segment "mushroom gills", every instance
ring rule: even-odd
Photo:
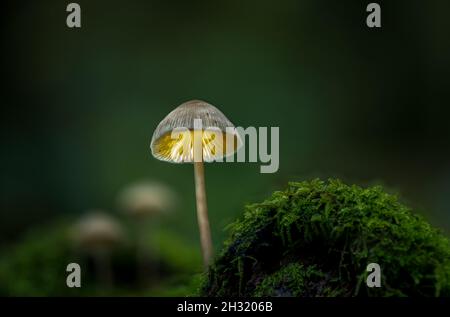
[[[152,150],[154,156],[161,160],[179,163],[194,162],[194,137],[201,137],[202,151],[202,157],[204,162],[211,162],[234,154],[238,147],[239,139],[237,135],[219,131],[204,129],[200,131],[198,130],[188,130],[186,129],[175,132],[177,133],[168,132],[154,142]]]

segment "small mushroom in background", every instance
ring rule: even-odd
[[[151,141],[150,148],[153,156],[160,160],[175,163],[193,163],[194,167],[197,213],[204,266],[208,267],[212,259],[213,251],[207,207],[203,162],[212,162],[234,153],[240,144],[240,138],[234,126],[219,109],[204,101],[198,100],[192,100],[182,104],[167,115],[160,123],[155,130]]]
[[[111,253],[114,247],[123,241],[124,236],[122,228],[117,221],[105,212],[98,210],[92,210],[83,215],[80,220],[76,223],[72,229],[72,238],[75,246],[85,253],[92,257],[99,282],[105,287],[111,287],[113,280],[111,264]]]
[[[119,196],[118,201],[120,210],[132,217],[141,218],[147,218],[160,215],[169,211],[172,209],[175,201],[175,193],[167,186],[161,183],[153,181],[142,181],[130,185],[123,189]]]
[[[153,181],[142,181],[130,185],[126,187],[119,193],[118,198],[119,209],[124,213],[133,218],[137,233],[137,259],[139,282],[145,286],[150,274],[158,272],[151,272],[150,262],[151,258],[148,248],[148,231],[156,227],[158,217],[170,211],[175,204],[176,194],[167,186],[159,182]],[[156,258],[152,258],[155,266],[158,262]],[[155,279],[157,274],[153,274]],[[156,267],[153,271],[157,271]]]

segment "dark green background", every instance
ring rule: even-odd
[[[78,1],[82,9],[82,29],[68,29],[65,23],[67,1],[12,1],[1,11],[2,83],[1,87],[2,123],[0,246],[15,241],[32,226],[39,226],[67,214],[74,215],[94,207],[116,212],[116,195],[123,186],[140,179],[160,180],[173,187],[179,195],[178,208],[161,223],[195,244],[199,240],[196,222],[192,166],[167,164],[153,159],[149,150],[150,138],[159,121],[178,104],[191,99],[203,99],[218,107],[238,126],[280,126],[280,168],[277,174],[259,174],[259,163],[209,164],[206,168],[207,188],[214,243],[218,247],[225,236],[224,227],[241,213],[245,203],[259,200],[275,189],[283,188],[288,180],[301,180],[317,177],[339,177],[348,182],[364,185],[378,183],[399,194],[408,204],[421,210],[431,222],[444,229],[450,229],[449,99],[450,51],[449,5],[444,1],[382,1],[382,29],[370,29],[365,25],[367,1],[329,1],[307,0],[285,1]]]

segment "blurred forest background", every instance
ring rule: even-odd
[[[449,116],[450,36],[449,3],[445,1],[378,1],[382,9],[382,29],[370,29],[365,25],[367,1],[286,0],[282,1],[170,1],[79,1],[82,14],[82,29],[68,29],[66,23],[68,1],[12,1],[3,4],[1,21],[2,104],[1,129],[0,295],[78,295],[65,287],[65,265],[77,259],[77,252],[69,250],[65,232],[86,210],[101,209],[123,226],[128,239],[113,256],[115,278],[127,291],[117,290],[106,294],[166,295],[168,287],[186,284],[187,277],[201,271],[192,166],[170,164],[158,161],[151,156],[149,145],[153,131],[162,118],[182,102],[192,99],[203,99],[216,106],[237,126],[280,126],[280,170],[274,174],[259,174],[260,163],[207,164],[206,181],[213,240],[217,252],[226,236],[225,226],[240,215],[246,203],[258,201],[291,180],[336,177],[358,185],[382,184],[444,231],[450,232],[450,137]],[[125,262],[134,251],[134,226],[120,210],[118,196],[125,186],[144,180],[165,184],[177,196],[173,208],[149,225],[145,240],[166,280],[158,279],[157,287],[136,290],[133,286],[137,279],[128,274],[136,264]],[[181,286],[174,294],[186,294]],[[85,289],[84,294],[99,294]]]

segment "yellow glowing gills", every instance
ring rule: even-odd
[[[155,141],[153,154],[159,159],[176,163],[194,162],[194,143],[195,137],[201,138],[201,142],[195,142],[195,144],[201,144],[202,150],[202,160],[208,162],[216,160],[220,158],[228,156],[234,153],[238,146],[238,140],[237,135],[213,130],[194,130],[181,130],[183,131],[172,132],[168,132]]]

